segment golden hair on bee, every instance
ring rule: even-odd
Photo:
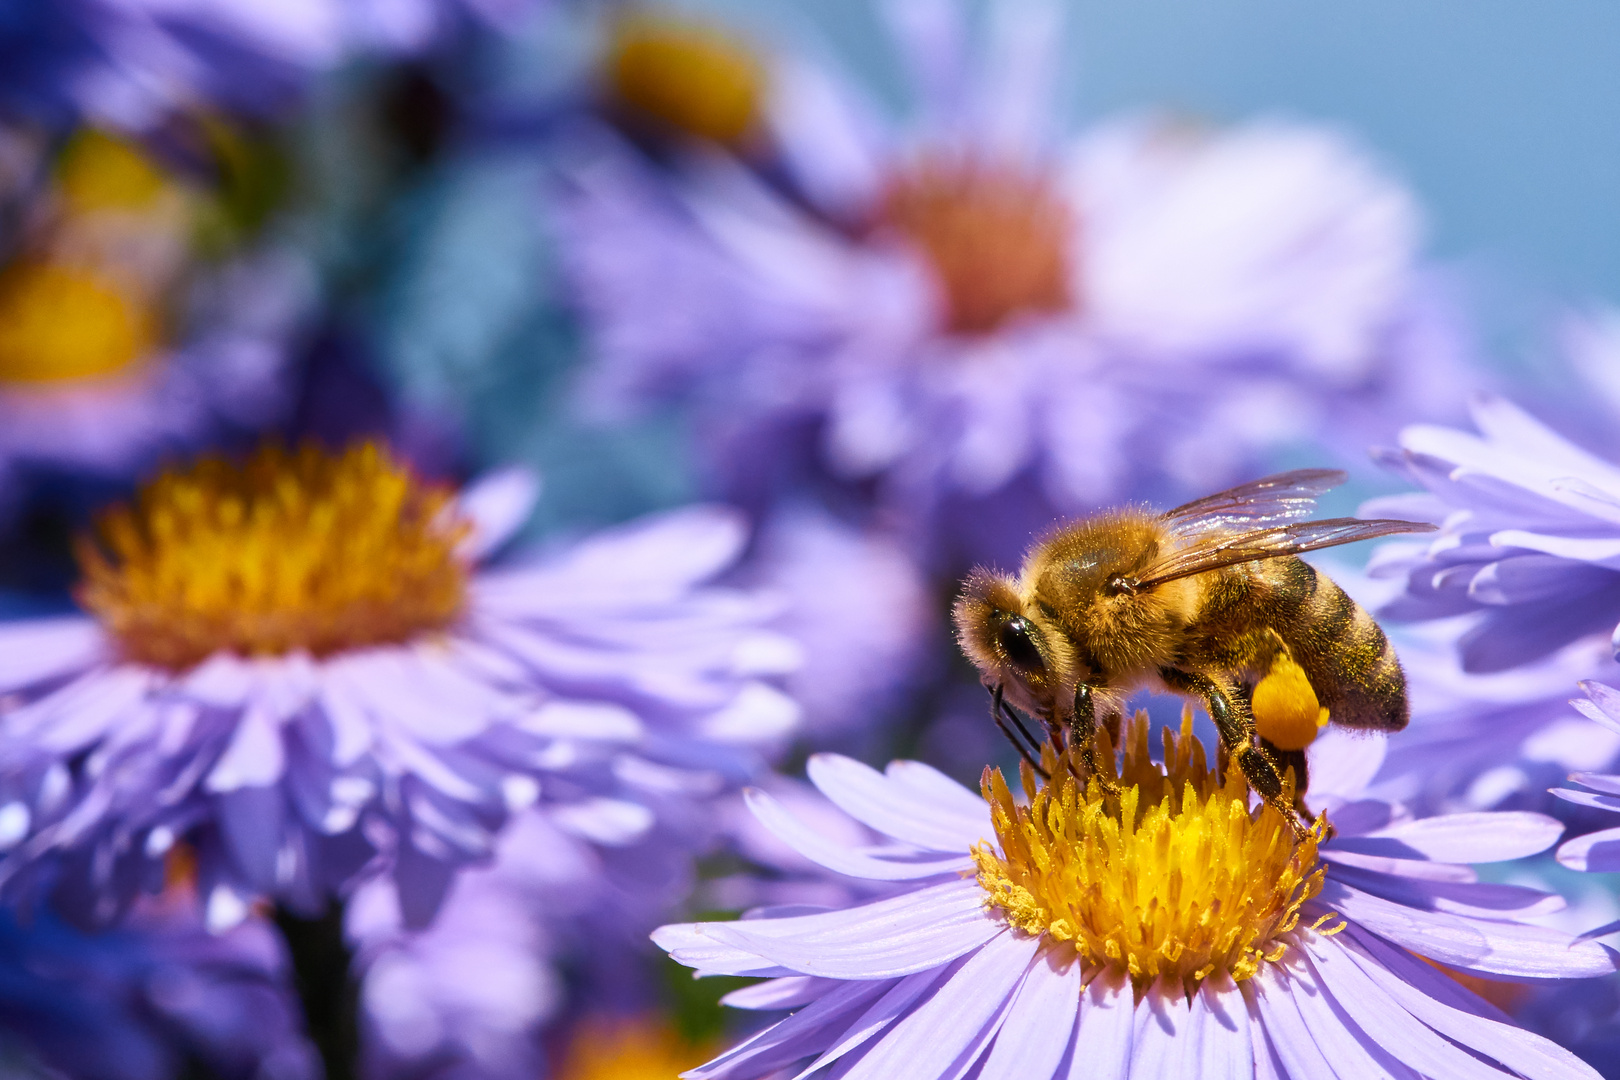
[[[1252,787],[1303,829],[1303,821],[1283,797],[1285,770],[1293,769],[1300,795],[1306,784],[1304,749],[1327,719],[1355,728],[1397,730],[1407,722],[1406,685],[1393,651],[1376,623],[1327,578],[1296,557],[1298,553],[1385,535],[1432,530],[1422,523],[1344,518],[1302,522],[1318,494],[1344,481],[1336,470],[1299,470],[1259,480],[1161,513],[1133,505],[1112,509],[1057,528],[1033,546],[1016,578],[981,568],[967,577],[953,611],[959,643],[991,691],[995,721],[1034,766],[1038,750],[1013,709],[1041,719],[1054,741],[1073,740],[1087,760],[1100,706],[1106,722],[1138,688],[1162,689],[1201,701]]]

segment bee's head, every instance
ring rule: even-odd
[[[1008,701],[1029,713],[1046,717],[1055,716],[1065,693],[1074,694],[1073,650],[1064,634],[1037,608],[1023,601],[1015,581],[979,568],[968,577],[953,609],[959,644],[972,662],[977,666],[986,685],[1002,687]]]

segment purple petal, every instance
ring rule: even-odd
[[[1545,815],[1526,812],[1481,812],[1443,815],[1418,819],[1382,830],[1378,835],[1396,839],[1431,859],[1442,862],[1465,863],[1495,862],[1520,858],[1541,852],[1556,842],[1564,827],[1559,821]]]
[[[245,787],[260,787],[273,784],[280,779],[284,763],[284,750],[279,726],[254,703],[238,719],[235,732],[205,781],[205,788],[212,792],[223,792]]]
[[[1499,1080],[1501,1073],[1444,1039],[1415,1018],[1378,986],[1345,952],[1337,939],[1311,935],[1304,953],[1319,982],[1331,992],[1338,1006],[1365,1032],[1379,1039],[1382,1045],[1397,1048],[1402,1061],[1427,1076]]]
[[[519,466],[511,466],[486,474],[464,488],[456,499],[456,509],[472,523],[472,530],[462,543],[459,553],[473,561],[481,561],[507,542],[528,519],[539,496],[541,486],[539,477],[533,470]]]
[[[1579,682],[1579,687],[1588,697],[1596,712],[1581,707],[1583,703],[1578,701],[1573,703],[1579,709],[1595,721],[1603,724],[1613,730],[1620,731],[1620,692],[1600,682],[1593,680]]]
[[[764,1011],[797,1008],[819,999],[839,985],[840,981],[804,976],[790,976],[770,980],[730,992],[721,999],[722,1004],[735,1008]]]
[[[864,1045],[903,1015],[922,994],[944,981],[952,978],[966,961],[959,961],[953,964],[910,975],[900,980],[842,1033],[834,1044],[824,1051],[799,1073],[799,1078],[807,1077]]]
[[[1180,984],[1161,980],[1150,986],[1135,1009],[1130,1076],[1133,1080],[1178,1080],[1197,1080],[1195,1071],[1197,1063],[1189,1037],[1191,1033],[1191,1018],[1185,993]]]
[[[1007,933],[981,948],[925,1002],[887,1031],[882,1039],[845,1075],[846,1080],[897,1080],[902,1077],[949,1077],[972,1066],[976,1053],[994,1034],[1038,949],[1041,939]]]
[[[1068,1080],[1090,1080],[1094,1077],[1126,1077],[1132,1057],[1135,1022],[1134,991],[1128,979],[1116,973],[1104,972],[1094,977],[1088,986],[1080,1008],[1079,1027]]]
[[[1620,796],[1612,794],[1584,791],[1564,788],[1552,788],[1548,791],[1559,799],[1578,805],[1614,812],[1620,811]]]
[[[1252,1080],[1256,1072],[1246,1004],[1230,978],[1223,972],[1216,972],[1204,980],[1192,1001],[1189,1024],[1192,1039],[1197,1048],[1198,1076],[1201,1080]]]
[[[910,760],[894,760],[884,770],[886,777],[903,787],[913,790],[948,809],[954,814],[972,821],[988,818],[988,812],[984,800],[978,792],[967,788],[933,767],[923,762]]]
[[[992,835],[988,807],[982,804],[979,817],[958,813],[919,793],[916,788],[898,783],[866,765],[841,755],[822,753],[811,757],[806,768],[811,781],[836,805],[857,820],[886,835],[929,850],[964,853],[983,838]]]
[[[4,734],[7,741],[35,752],[70,753],[81,749],[99,739],[130,710],[136,708],[150,691],[155,678],[148,670],[130,665],[90,671],[50,695],[7,715]]]
[[[742,974],[732,967],[787,969],[777,974],[800,973],[836,978],[875,979],[910,974],[949,962],[1003,933],[1007,928],[983,909],[984,894],[975,881],[952,881],[847,909],[793,917],[689,924],[659,929],[653,939],[681,962],[715,974]],[[699,953],[700,944],[722,947],[714,953]]]
[[[1331,910],[1385,938],[1424,956],[1455,966],[1495,974],[1531,977],[1598,976],[1616,970],[1610,953],[1595,942],[1580,942],[1558,930],[1520,924],[1476,919],[1404,907],[1329,879],[1316,902],[1325,910]]]
[[[979,1076],[979,1080],[1046,1080],[1057,1075],[1057,1069],[1074,1036],[1083,986],[1081,979],[1081,964],[1073,958],[1062,968],[1055,967],[1050,955],[1037,959],[1028,972]]]
[[[89,667],[110,655],[107,639],[95,620],[82,616],[64,616],[56,618],[29,619],[0,625],[0,690],[22,689],[37,683]]]
[[[1620,776],[1594,773],[1590,772],[1577,772],[1570,775],[1569,780],[1573,782],[1600,792],[1620,796]],[[1615,808],[1620,810],[1620,805]]]
[[[1281,974],[1278,965],[1266,964],[1257,975],[1244,983],[1245,998],[1254,1005],[1271,1050],[1280,1061],[1288,1079],[1351,1076],[1355,1073],[1338,1074],[1324,1055],[1324,1047],[1319,1046],[1295,1002],[1292,981]]]
[[[1483,1015],[1489,1006],[1464,990],[1452,980],[1371,936],[1357,933],[1352,926],[1344,932],[1352,935],[1341,950],[1377,985],[1408,1013],[1450,1040],[1485,1054],[1521,1075],[1550,1080],[1596,1080],[1598,1074],[1565,1049],[1537,1035]],[[1466,1002],[1467,1008],[1455,1007]]]
[[[878,982],[844,982],[800,1011],[757,1034],[702,1066],[682,1075],[692,1080],[718,1080],[738,1074],[740,1080],[772,1074],[777,1070],[815,1054],[872,1001],[891,988],[892,983]]]
[[[1620,827],[1586,834],[1575,838],[1560,846],[1557,853],[1558,862],[1573,870],[1591,872],[1611,872],[1620,868]]]
[[[971,869],[972,858],[962,857],[914,862],[895,861],[861,853],[823,837],[799,821],[773,797],[759,789],[749,788],[744,793],[746,804],[761,824],[779,839],[807,858],[832,871],[849,876],[874,880],[913,880]]]

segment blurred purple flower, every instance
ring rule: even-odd
[[[82,917],[106,919],[159,872],[164,854],[181,838],[195,846],[212,924],[228,925],[254,896],[269,894],[299,909],[319,909],[331,893],[377,860],[390,872],[406,924],[429,922],[458,867],[491,857],[497,832],[513,813],[532,806],[558,829],[605,847],[630,844],[653,829],[663,808],[685,794],[707,795],[754,772],[760,750],[780,744],[797,722],[797,707],[770,683],[797,651],[763,625],[777,613],[761,596],[705,584],[735,560],[746,532],[736,514],[706,506],[670,513],[598,534],[549,555],[486,568],[481,563],[526,519],[536,488],[528,474],[509,471],[462,492],[454,509],[473,529],[455,556],[469,565],[464,604],[446,629],[314,657],[302,649],[249,657],[222,650],[177,669],[126,657],[128,646],[90,616],[0,625],[0,685],[9,697],[0,744],[0,840],[12,852],[1,868],[10,878],[54,887],[58,901]],[[296,552],[312,541],[289,535],[284,543]]]
[[[802,647],[803,661],[786,679],[785,688],[804,711],[803,734],[824,749],[830,740],[869,741],[883,736],[881,721],[894,719],[907,693],[925,674],[931,645],[947,641],[926,580],[905,549],[881,531],[853,528],[828,514],[805,505],[787,505],[762,524],[749,579],[782,595],[784,613],[776,626]]]
[[[1559,847],[1557,855],[1559,862],[1575,871],[1608,872],[1620,870],[1620,826],[1589,833],[1570,840]],[[1620,776],[1589,772],[1576,772],[1567,779],[1586,789],[1554,788],[1552,794],[1573,804],[1609,811],[1620,811]],[[1600,682],[1586,681],[1579,685],[1587,697],[1571,702],[1579,712],[1602,727],[1607,734],[1620,734],[1620,692]],[[1605,928],[1604,933],[1620,928],[1618,923]]]
[[[8,1049],[8,1074],[28,1075],[28,1061],[38,1066],[40,1075],[81,1077],[85,1080],[163,1080],[178,1075],[188,1060],[206,1067],[212,1076],[248,1080],[318,1080],[321,1066],[304,1038],[299,1007],[289,988],[289,965],[280,938],[266,921],[254,917],[218,935],[204,930],[194,899],[181,887],[143,903],[125,927],[94,934],[82,933],[43,911],[22,919],[15,911],[0,912],[0,1043]]]
[[[1469,672],[1502,671],[1539,660],[1580,639],[1608,634],[1620,649],[1620,468],[1579,448],[1504,399],[1486,396],[1473,402],[1472,413],[1480,434],[1420,424],[1403,430],[1399,449],[1381,452],[1381,460],[1426,491],[1372,500],[1363,510],[1435,522],[1442,530],[1432,541],[1390,543],[1379,548],[1368,571],[1374,575],[1405,577],[1407,591],[1381,609],[1384,616],[1399,620],[1429,620],[1467,614],[1476,622],[1458,641],[1462,668]]]
[[[1457,396],[1456,343],[1414,261],[1420,228],[1411,198],[1335,132],[1273,121],[1213,132],[1142,118],[1104,125],[1065,147],[1046,137],[1057,16],[1053,5],[996,5],[981,65],[964,55],[969,34],[953,4],[910,4],[894,30],[922,81],[923,121],[915,132],[887,133],[844,83],[793,57],[775,61],[766,116],[786,194],[711,147],[692,147],[666,172],[602,131],[569,176],[564,242],[597,357],[587,393],[608,413],[674,399],[696,407],[702,454],[717,490],[750,503],[817,476],[857,486],[907,517],[950,514],[927,540],[1014,555],[1031,528],[1060,512],[1154,490],[1216,487],[1282,444],[1322,439],[1356,451],[1398,418],[1443,413]]]
[[[1292,1077],[1363,1075],[1593,1077],[1570,1053],[1525,1030],[1426,962],[1508,979],[1596,976],[1614,971],[1613,959],[1602,947],[1520,921],[1557,908],[1559,897],[1527,888],[1477,883],[1466,863],[1517,858],[1546,848],[1562,828],[1537,814],[1501,813],[1415,819],[1390,804],[1356,797],[1379,757],[1334,732],[1332,753],[1312,751],[1314,786],[1338,833],[1319,848],[1322,888],[1252,956],[1253,970],[1233,978],[1222,965],[1193,979],[1130,977],[1119,964],[1081,960],[1057,929],[1031,935],[1013,927],[1002,903],[1021,903],[1015,891],[995,901],[972,873],[1008,853],[985,839],[1001,835],[984,800],[918,762],[894,762],[884,774],[848,759],[824,755],[811,759],[811,777],[828,798],[894,843],[856,851],[820,837],[762,794],[752,797],[756,813],[778,836],[834,873],[890,884],[893,894],[874,902],[835,910],[767,909],[737,922],[673,925],[658,930],[657,942],[700,973],[763,976],[768,982],[729,995],[738,1008],[798,1011],[690,1074],[701,1080],[776,1076],[779,1069],[891,1078],[1213,1075]],[[1206,839],[1202,858],[1182,867],[1189,882],[1211,856]]]

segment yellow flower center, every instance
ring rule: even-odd
[[[711,1048],[690,1043],[680,1038],[667,1025],[653,1018],[614,1020],[589,1020],[581,1024],[570,1045],[567,1057],[559,1074],[561,1080],[670,1080],[682,1072],[696,1067],[713,1056]]]
[[[979,334],[994,330],[1016,314],[1061,312],[1073,306],[1069,252],[1075,222],[1069,207],[1045,179],[1008,166],[995,166],[969,158],[957,160],[927,158],[892,180],[879,211],[880,223],[895,228],[922,249],[934,271],[946,305],[946,328],[954,333]]]
[[[1321,890],[1322,873],[1315,856],[1327,822],[1321,817],[1304,840],[1296,842],[1287,822],[1267,805],[1250,806],[1250,794],[1236,766],[1219,773],[1206,765],[1202,745],[1192,735],[1190,711],[1185,714],[1179,738],[1165,730],[1163,767],[1149,759],[1147,717],[1141,713],[1125,734],[1124,760],[1118,778],[1085,777],[1076,753],[1057,757],[1048,746],[1045,764],[1054,779],[1040,786],[1026,764],[1023,773],[1029,806],[1016,805],[1000,772],[986,771],[984,785],[1001,853],[984,843],[973,851],[986,903],[1014,927],[1072,949],[1087,965],[1126,972],[1140,988],[1163,976],[1181,980],[1189,992],[1214,971],[1224,971],[1239,982],[1254,975],[1263,961],[1280,959],[1288,946],[1281,938],[1297,927],[1300,906]],[[1098,732],[1099,758],[1110,769],[1115,758],[1105,732]]]
[[[93,129],[84,129],[74,135],[58,160],[56,182],[70,212],[83,213],[105,210],[138,211],[151,207],[168,188],[168,179],[164,171],[136,146],[126,141]]]
[[[99,520],[95,539],[84,538],[77,549],[84,576],[77,597],[104,624],[130,659],[180,671],[218,651],[271,656],[301,650],[319,656],[362,646],[396,642],[448,626],[463,608],[467,570],[455,551],[469,526],[451,515],[448,491],[426,486],[375,444],[366,442],[335,455],[308,443],[295,452],[269,445],[240,465],[213,457],[162,474],[140,491],[133,506],[116,506]]]
[[[43,261],[21,261],[0,272],[0,383],[51,383],[111,374],[129,366],[156,346],[159,330],[155,316],[144,303],[93,274],[78,269]]]
[[[620,101],[642,114],[699,137],[727,144],[737,144],[754,128],[765,77],[747,46],[709,27],[639,13],[622,19],[616,29],[609,66],[612,89]]]

